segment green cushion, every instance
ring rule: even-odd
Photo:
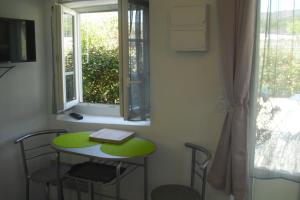
[[[130,157],[143,156],[152,153],[156,150],[156,148],[155,144],[147,140],[142,139],[138,138],[133,138],[121,144],[110,144],[106,143],[101,145],[101,147],[100,147],[103,152],[114,156]]]
[[[62,148],[78,148],[94,146],[100,143],[90,141],[89,138],[89,134],[90,136],[91,132],[78,132],[76,133],[68,133],[57,137],[52,141],[54,145],[55,145]]]

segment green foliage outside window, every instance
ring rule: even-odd
[[[82,64],[83,94],[83,101],[90,103],[113,104],[119,104],[120,100],[119,95],[119,61],[118,38],[118,25],[117,12],[104,14],[107,20],[99,20],[99,17],[92,14],[84,16],[81,20],[81,34]]]
[[[260,24],[260,37],[259,84],[259,96],[257,100],[257,111],[258,115],[257,119],[256,144],[259,145],[263,144],[270,140],[276,131],[276,127],[272,127],[275,118],[281,115],[283,106],[276,103],[278,99],[288,99],[293,96],[300,93],[300,15],[300,11],[296,10],[295,12],[287,11],[273,12],[269,17],[270,23],[268,28],[267,23],[267,14],[262,14]]]
[[[295,94],[300,94],[300,16],[300,10],[295,10],[294,13],[290,11],[273,12],[268,19],[266,13],[261,14],[260,29],[261,36],[260,45],[261,45],[260,52],[260,82],[259,95],[266,95],[270,97],[289,97]],[[271,21],[267,32],[266,29],[267,26],[267,19]]]
[[[119,104],[119,68],[118,51],[117,49],[111,50],[106,49],[103,47],[93,47],[89,49],[89,61],[85,58],[82,63],[83,77],[83,94],[84,102],[94,103],[113,104]]]
[[[268,56],[264,62],[262,57],[261,60],[260,77],[261,79],[260,94],[266,93],[270,97],[289,97],[296,93],[300,93],[300,79],[299,81],[300,73],[300,64],[299,60],[300,58],[299,54],[299,50],[293,54],[289,48],[285,48],[277,49],[271,49],[265,50]]]

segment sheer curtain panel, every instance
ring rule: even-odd
[[[150,73],[149,70],[149,0],[129,0],[128,27],[129,56],[128,77],[129,75],[128,86],[128,97],[129,105],[128,116],[129,120],[145,120],[150,117],[149,87],[150,89],[149,78]]]
[[[300,182],[300,125],[299,121],[300,117],[300,0],[261,0],[260,21],[259,30],[259,62],[257,95],[256,102],[256,134],[254,164],[253,175],[257,178],[269,179],[276,178],[281,178],[293,181]]]

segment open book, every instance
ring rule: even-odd
[[[100,130],[92,133],[89,137],[91,141],[100,142],[112,143],[116,144],[120,144],[133,137],[135,133],[133,132],[120,130],[110,129],[102,129]]]

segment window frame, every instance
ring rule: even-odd
[[[129,1],[125,0],[116,0],[111,6],[107,5],[101,9],[102,7],[96,3],[92,8],[91,5],[86,7],[81,4],[76,2],[60,4],[56,4],[54,5],[60,9],[54,9],[55,18],[54,23],[53,41],[54,47],[54,83],[55,92],[54,96],[56,108],[56,114],[70,109],[75,110],[80,110],[84,115],[86,111],[84,108],[89,106],[98,105],[106,110],[112,109],[113,114],[118,108],[120,115],[116,117],[122,117],[126,120],[131,120],[130,111],[130,99],[131,95],[130,93],[132,85],[137,83],[130,79],[129,70],[130,66],[129,65],[129,20]],[[118,11],[119,41],[119,81],[120,89],[119,93],[120,103],[119,105],[105,104],[98,104],[83,102],[83,92],[82,69],[82,61],[81,54],[82,56],[80,41],[80,24],[79,15],[80,13],[95,12],[115,11],[117,6]],[[75,58],[74,63],[76,86],[76,99],[70,102],[66,102],[66,88],[64,67],[62,62],[63,60],[63,29],[62,18],[64,11],[74,15],[74,56]],[[149,118],[143,119],[140,121],[148,121]],[[79,109],[75,108],[77,104],[81,108]],[[99,113],[99,116],[105,116],[107,115]],[[61,61],[59,64],[57,60]],[[65,6],[71,6],[69,8]]]
[[[120,88],[119,92],[120,104],[113,104],[95,103],[83,102],[83,93],[82,70],[82,64],[81,60],[82,56],[81,48],[79,48],[79,52],[78,57],[80,61],[78,64],[80,77],[79,80],[79,92],[80,100],[75,109],[81,112],[89,114],[90,112],[90,106],[98,110],[98,116],[108,116],[123,117],[123,90],[123,70],[124,66],[123,59],[123,52],[125,49],[121,48],[125,45],[122,45],[124,38],[122,32],[123,31],[122,26],[122,14],[121,16],[122,9],[120,3],[123,1],[118,0],[118,4],[101,6],[92,7],[78,8],[79,12],[78,13],[78,23],[77,31],[79,36],[77,41],[80,47],[81,38],[80,37],[80,24],[79,15],[85,13],[108,12],[114,11],[118,12],[118,16],[119,46],[119,88]],[[117,111],[120,115],[116,115]],[[110,112],[112,114],[106,114]],[[95,115],[95,112],[92,113]]]
[[[57,55],[57,63],[58,67],[57,68],[58,77],[57,85],[60,90],[58,90],[58,101],[57,110],[62,111],[67,110],[73,107],[79,103],[79,78],[78,61],[79,63],[78,56],[78,35],[77,28],[78,16],[76,12],[64,6],[58,5],[58,11],[57,15],[58,23],[57,32],[60,33],[56,35],[58,44],[57,45],[58,50]],[[74,76],[75,88],[75,99],[68,102],[66,96],[67,92],[66,83],[66,75],[64,59],[65,58],[64,47],[64,36],[63,15],[66,13],[72,15],[72,19],[73,25],[72,23],[73,35],[73,49],[74,53],[73,54],[74,70],[75,78]]]
[[[119,8],[119,22],[120,26],[119,30],[120,34],[119,40],[120,48],[120,54],[119,52],[120,58],[120,89],[121,87],[120,94],[120,112],[121,116],[123,116],[125,120],[129,120],[129,95],[130,79],[128,74],[129,70],[129,48],[128,50],[129,44],[128,37],[129,33],[128,26],[128,11],[129,5],[128,1],[120,0],[118,0]]]
[[[125,120],[127,115],[128,116],[126,107],[128,107],[128,87],[123,87],[127,85],[128,74],[128,43],[128,28],[127,24],[128,20],[127,12],[128,6],[128,2],[126,1],[118,0],[118,4],[114,4],[107,6],[85,7],[73,9],[68,7],[67,8],[68,4],[64,5],[65,6],[60,5],[58,6],[59,10],[58,19],[58,24],[57,30],[59,33],[57,36],[57,46],[59,50],[57,54],[61,67],[58,67],[58,74],[60,74],[58,84],[56,87],[60,94],[58,95],[60,99],[58,105],[59,111],[64,111],[72,108],[76,106],[76,105],[80,105],[80,111],[85,112],[84,106],[95,105],[99,105],[98,107],[105,108],[105,112],[110,109],[114,114],[118,109],[120,114],[118,117],[124,117]],[[82,69],[82,54],[80,46],[80,23],[79,16],[81,13],[94,12],[106,12],[109,11],[118,11],[119,44],[119,79],[120,89],[119,93],[120,103],[119,105],[107,104],[103,104],[83,102],[83,92]],[[76,84],[76,99],[70,102],[66,102],[66,86],[65,67],[63,61],[64,57],[63,40],[63,20],[62,18],[64,13],[71,14],[74,18],[74,24],[73,28],[74,34],[74,61],[75,65],[74,66]],[[103,115],[100,112],[99,115]]]
[[[257,109],[263,105],[257,101],[266,102],[271,102],[270,111],[275,108],[280,110],[280,112],[284,111],[280,105],[276,104],[276,101],[268,100],[263,100],[264,98],[269,99],[288,99],[292,97],[281,96],[275,93],[268,92],[263,95],[262,89],[259,89],[260,86],[267,85],[262,83],[262,79],[266,79],[266,75],[260,75],[260,70],[264,64],[260,62],[262,58],[271,60],[272,56],[260,54],[264,51],[270,51],[276,49],[276,53],[275,59],[277,60],[282,55],[277,49],[284,48],[279,45],[283,40],[278,37],[280,35],[286,35],[281,32],[271,32],[272,26],[269,27],[265,26],[263,19],[261,15],[264,13],[267,17],[281,11],[280,9],[272,10],[272,6],[268,7],[267,11],[262,12],[260,2],[258,5],[258,10],[256,20],[256,31],[255,35],[256,39],[255,48],[256,55],[254,61],[255,70],[252,77],[251,104],[250,103],[251,110],[250,115],[251,121],[250,132],[254,134],[251,140],[251,146],[252,150],[251,161],[252,164],[251,169],[251,176],[260,179],[274,179],[279,178],[294,181],[295,177],[294,172],[288,170],[284,167],[273,161],[271,153],[278,152],[273,149],[271,149],[261,154],[260,157],[265,157],[269,159],[271,164],[260,162],[264,164],[256,163],[259,159],[257,161],[257,149],[262,148],[268,140],[271,140],[271,137],[260,143],[258,135],[259,130],[264,130],[269,131],[271,136],[272,135],[277,132],[277,134],[282,136],[286,133],[280,129],[278,123],[276,124],[276,128],[265,128],[262,124],[259,128],[258,125],[259,110]],[[274,23],[275,24],[279,22],[281,18],[271,18],[270,24]],[[265,123],[270,124],[276,116],[276,112],[275,111],[271,119],[267,119]],[[279,143],[275,139],[272,146],[276,147]],[[264,39],[271,38],[267,45],[263,44],[266,40]],[[281,24],[275,29],[281,30],[282,26]],[[272,65],[272,68],[280,67],[280,65]],[[276,40],[276,47],[271,44]],[[286,9],[286,13],[294,11]],[[293,37],[297,34],[292,33],[291,37]],[[270,114],[271,112],[268,111],[264,113]],[[261,35],[265,34],[263,40]],[[262,26],[265,30],[261,31]],[[284,155],[283,150],[280,154]],[[274,38],[270,36],[274,34]],[[262,119],[259,123],[263,123]],[[286,51],[290,50],[288,47]],[[284,105],[288,104],[286,101]],[[282,123],[285,120],[281,120]],[[272,83],[270,88],[272,88]]]

